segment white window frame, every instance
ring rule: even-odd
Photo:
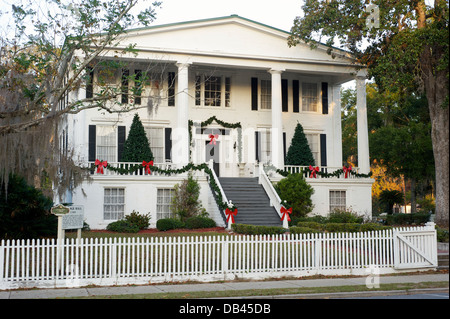
[[[196,107],[202,107],[215,109],[220,108],[231,108],[232,84],[233,81],[231,76],[227,75],[222,75],[206,74],[200,73],[195,75],[195,80],[194,78],[195,86],[195,96],[194,98]],[[206,81],[211,78],[220,78],[220,91],[219,95],[220,103],[219,105],[208,105],[206,97]]]
[[[146,133],[149,143],[151,149],[154,157],[154,162],[157,163],[164,163],[165,161],[165,129],[164,127],[156,126],[144,126],[144,129]],[[154,130],[156,129],[161,130],[161,146],[156,146],[152,145],[152,138],[153,136],[149,130]],[[161,154],[158,157],[157,155],[155,151],[155,150],[159,150]]]
[[[170,187],[159,187],[161,188],[157,188],[156,199],[157,199],[156,204],[156,216],[157,220],[165,218],[169,218],[174,217],[174,215],[171,210],[171,204],[174,194],[174,188]],[[168,196],[166,196],[166,192],[170,194],[168,202],[164,199]],[[161,199],[160,195],[160,191],[164,192],[163,193],[163,197]],[[163,212],[161,208],[165,208]]]
[[[263,110],[271,110],[272,106],[271,104],[272,100],[272,94],[271,96],[272,91],[272,87],[271,80],[269,79],[261,79],[260,82],[260,109]]]
[[[320,149],[320,133],[315,132],[311,132],[305,131],[304,133],[313,156],[315,161],[315,166],[319,166],[321,156]],[[315,145],[311,139],[314,138],[317,142]]]
[[[106,220],[118,220],[122,219],[125,215],[125,203],[126,191],[125,187],[104,187],[103,194],[103,219]],[[116,201],[116,203],[112,202],[107,203],[107,193],[106,195],[107,190],[123,190],[123,195],[121,196],[120,194],[114,195],[117,199],[122,199],[122,202],[120,202]],[[112,210],[107,213],[111,215],[107,219],[106,205],[115,206],[122,206],[120,210],[119,209],[114,212],[113,210]],[[113,217],[112,214],[116,214]],[[113,195],[108,195],[111,196]],[[119,208],[121,207],[116,207]]]
[[[347,191],[342,189],[330,189],[329,192],[329,212],[331,213],[335,211],[337,209],[341,210],[345,210],[347,206]],[[339,203],[336,203],[337,200],[339,200]],[[342,205],[342,201],[343,199],[344,203]],[[331,196],[334,194],[334,197]],[[338,195],[340,196],[335,196]]]
[[[117,145],[118,133],[117,126],[111,125],[96,125],[96,153],[99,160],[111,162],[117,162]],[[102,132],[102,130],[111,130],[111,136],[107,139],[101,139],[108,135],[102,136],[98,134]],[[104,153],[104,149],[110,148],[110,150]]]
[[[322,105],[321,104],[321,91],[319,85],[319,83],[317,82],[300,81],[300,88],[299,92],[300,96],[299,95],[300,107],[300,111],[303,113],[312,113],[316,114],[321,112]],[[304,96],[304,85],[309,85],[307,84],[316,86],[316,97],[315,95],[316,101],[316,110],[305,110]],[[307,96],[309,97],[305,97],[306,98],[310,98],[314,96]]]

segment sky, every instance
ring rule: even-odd
[[[290,31],[295,17],[301,15],[301,7],[304,0],[281,0],[277,1],[269,0],[162,0],[162,5],[157,11],[156,21],[152,25],[157,25],[178,22],[227,16],[234,14],[286,31]]]

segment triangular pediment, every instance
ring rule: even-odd
[[[342,50],[334,59],[328,54],[325,47],[320,47],[312,50],[308,45],[300,43],[295,47],[289,47],[287,41],[289,33],[260,23],[233,15],[228,17],[193,21],[157,26],[129,31],[120,45],[136,44],[138,50],[199,55],[225,56],[230,57],[267,59],[314,62],[352,63],[352,57]]]

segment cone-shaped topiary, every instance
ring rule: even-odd
[[[315,165],[315,161],[307,140],[305,134],[304,134],[302,125],[299,122],[296,127],[295,132],[286,156],[285,163],[287,165],[298,165],[302,166]]]
[[[121,162],[134,162],[151,161],[154,159],[149,143],[148,139],[141,121],[138,115],[139,114],[135,114],[128,136],[125,142]]]

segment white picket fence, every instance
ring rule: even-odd
[[[225,236],[119,238],[69,239],[59,242],[55,240],[2,240],[0,248],[0,289],[68,287],[77,287],[89,285],[102,286],[128,284],[142,284],[179,281],[206,281],[229,280],[238,278],[261,279],[288,276],[307,276],[319,274],[330,275],[369,275],[368,271],[376,269],[378,273],[391,273],[406,269],[420,270],[437,267],[437,252],[436,233],[433,226],[355,233],[338,233],[262,236]]]

